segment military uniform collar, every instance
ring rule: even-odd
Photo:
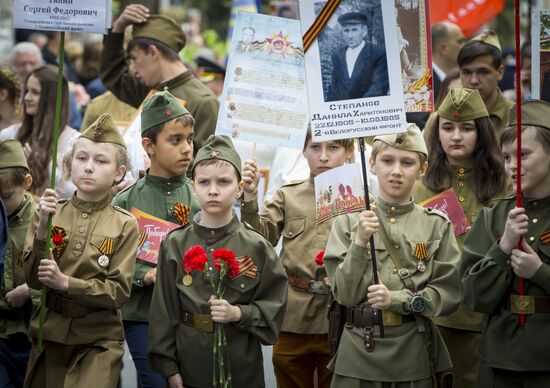
[[[109,195],[102,199],[98,201],[86,201],[81,199],[77,197],[75,193],[71,200],[71,202],[77,209],[88,213],[93,211],[100,210],[104,208],[111,203],[111,196]]]
[[[531,198],[523,197],[523,207],[527,209],[539,209],[546,208],[546,209],[550,208],[550,196],[545,196],[547,197],[540,198],[534,199],[536,198]]]
[[[21,204],[17,210],[12,213],[12,215],[8,215],[8,223],[13,223],[17,222],[20,223],[25,221],[24,217],[23,217],[26,213],[26,209],[30,206],[30,202],[34,200],[33,199],[32,197],[29,193],[25,192],[24,194],[24,198]]]
[[[185,184],[187,180],[186,174],[182,174],[169,179],[157,176],[150,175],[147,170],[146,174],[144,178],[146,183],[149,185],[157,186],[158,187],[162,186],[171,187],[177,187],[181,186]]]
[[[413,209],[415,205],[414,201],[411,201],[405,204],[396,204],[387,202],[377,195],[375,202],[378,210],[382,214],[389,216],[397,216],[405,214],[409,212]]]
[[[222,227],[218,228],[212,228],[203,226],[199,224],[202,216],[202,211],[196,214],[193,218],[192,222],[194,231],[198,237],[204,240],[218,240],[228,236],[235,232],[239,226],[240,222],[238,218],[234,214],[232,219],[229,223]]]
[[[506,99],[503,94],[499,87],[497,89],[497,97],[494,102],[491,106],[486,106],[487,110],[491,116],[496,116],[502,121],[508,121],[508,112],[511,107],[513,103]]]
[[[155,89],[160,90],[171,90],[182,84],[187,81],[194,76],[191,70],[188,70],[173,78],[166,81],[161,82]]]

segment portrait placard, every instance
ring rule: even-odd
[[[307,93],[305,77],[304,58],[300,21],[248,12],[238,12],[236,18],[227,68],[221,104],[215,134],[224,134],[234,139],[298,149],[302,149],[308,124]]]
[[[532,98],[539,99],[550,102],[550,9],[534,9],[532,12],[532,27],[531,36],[532,40],[531,67],[531,77],[522,69],[521,76],[522,88],[528,86],[522,83],[531,81],[531,90]]]
[[[394,2],[375,0],[342,0],[322,31],[306,53],[306,71],[312,132],[314,141],[318,142],[336,139],[351,138],[406,131],[406,126],[396,19]],[[307,31],[314,22],[327,1],[301,0],[299,4],[302,30]]]

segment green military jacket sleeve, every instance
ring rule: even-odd
[[[200,387],[212,386],[212,365],[213,333],[200,332],[180,321],[182,312],[210,314],[209,299],[213,292],[210,282],[202,272],[192,271],[192,283],[186,287],[183,283],[182,259],[185,253],[192,246],[199,245],[203,247],[211,259],[212,250],[224,248],[232,250],[238,258],[251,258],[253,267],[242,267],[238,277],[224,279],[225,292],[224,299],[241,309],[242,315],[240,322],[225,324],[233,387],[259,387],[264,385],[261,344],[273,344],[278,335],[285,312],[287,292],[287,280],[282,266],[273,248],[260,234],[243,224],[235,217],[229,224],[221,228],[211,229],[195,223],[172,231],[161,244],[156,285],[151,306],[149,322],[149,362],[153,369],[166,377],[178,373],[182,375],[185,385]],[[194,219],[200,220],[200,212]]]
[[[472,168],[465,168],[451,165],[446,162],[446,167],[450,178],[446,184],[447,187],[453,189],[470,225],[472,225],[480,211],[485,204],[479,202],[475,194],[474,181],[474,172]],[[461,302],[459,309],[455,312],[449,315],[434,318],[434,322],[441,326],[471,331],[482,332],[487,317],[483,314],[473,311]],[[417,181],[413,189],[413,197],[416,203],[422,202],[436,195],[437,193],[427,188],[423,181]],[[510,184],[508,180],[503,185],[501,189],[495,194],[494,198],[500,198],[510,191]],[[468,232],[467,232],[456,237],[458,247],[462,251],[463,242]]]
[[[210,135],[215,133],[219,103],[212,91],[195,78],[191,70],[187,70],[181,74],[154,87],[155,90],[168,90],[176,97],[185,101],[185,106],[195,119],[194,136],[194,155]],[[107,88],[121,100],[134,107],[138,108],[151,89],[142,84],[130,73],[129,68],[125,60],[125,53],[122,45],[123,41],[123,34],[110,32],[104,39],[104,47],[100,58],[99,71],[100,78]]]
[[[198,212],[200,208],[192,192],[190,180],[184,175],[168,179],[150,175],[147,173],[144,177],[138,180],[134,184],[117,194],[112,203],[128,211],[135,208],[158,218],[178,224],[190,222],[192,216]],[[155,266],[150,263],[136,259],[130,300],[122,307],[123,319],[127,320],[144,322],[148,320],[150,304],[154,285],[145,285],[144,280],[145,274]],[[183,209],[189,213],[185,217],[177,216],[178,212],[174,209]]]
[[[314,178],[311,174],[308,180],[292,183],[284,186],[277,191],[273,199],[265,203],[261,214],[258,214],[258,207],[256,199],[241,204],[241,219],[251,225],[262,234],[274,247],[282,236],[283,240],[280,258],[288,274],[307,281],[313,280],[322,281],[326,275],[324,268],[319,266],[315,263],[315,257],[317,253],[325,248],[333,218],[317,225],[316,216]],[[289,284],[288,291],[288,304],[282,331],[295,333],[316,334],[323,334],[328,332],[327,307],[327,295],[313,294],[295,289]]]
[[[32,197],[29,193],[25,193],[23,202],[15,214],[9,216],[8,221],[9,235],[8,246],[4,258],[4,269],[2,287],[2,291],[0,295],[0,310],[19,310],[23,313],[21,319],[4,319],[0,318],[0,338],[7,338],[11,335],[17,333],[26,333],[32,305],[30,300],[22,307],[12,309],[7,303],[5,295],[26,282],[23,261],[26,234],[33,218],[37,213],[37,208]]]
[[[499,241],[504,232],[506,222],[509,211],[515,207],[516,197],[510,197],[494,203],[492,207],[482,209],[464,242],[462,257],[462,281],[464,289],[464,303],[475,311],[489,314],[489,321],[482,335],[480,350],[483,359],[490,367],[522,371],[548,371],[550,367],[547,342],[543,339],[550,338],[550,314],[542,313],[527,316],[525,327],[520,327],[518,315],[510,312],[509,301],[510,294],[519,295],[519,281],[508,262],[510,257],[499,249]],[[543,263],[532,279],[525,281],[525,295],[550,297],[550,246],[547,239],[550,234],[550,196],[540,199],[532,199],[524,198],[523,205],[529,218],[528,233],[524,236],[528,243],[539,256]]]
[[[129,298],[136,251],[138,243],[138,231],[135,219],[126,211],[110,205],[110,197],[97,202],[86,202],[74,196],[71,200],[60,202],[51,224],[66,232],[62,244],[51,246],[56,250],[57,262],[61,271],[69,277],[69,287],[65,297],[82,306],[101,309],[78,318],[66,317],[52,310],[47,309],[44,330],[44,339],[70,345],[91,343],[102,340],[123,340],[123,334],[120,309]],[[43,284],[38,280],[37,269],[40,261],[44,256],[45,243],[41,237],[35,237],[31,252],[26,256],[24,264],[28,286],[40,290]],[[38,336],[39,316],[37,309],[32,318],[28,334],[34,337]],[[35,229],[31,228],[28,233],[34,236]],[[105,255],[109,257],[107,261],[99,259]]]
[[[461,291],[459,275],[459,252],[450,222],[439,212],[422,208],[412,202],[402,205],[390,204],[377,197],[376,202],[379,220],[383,223],[391,242],[401,257],[401,261],[410,274],[417,291],[426,300],[426,308],[421,314],[427,317],[432,317],[451,313],[459,307]],[[374,352],[367,352],[364,346],[363,329],[358,327],[344,328],[337,355],[333,362],[334,373],[345,376],[372,381],[409,381],[429,378],[431,374],[430,362],[422,333],[418,333],[415,322],[406,322],[398,326],[386,327],[384,339],[380,339],[375,330]],[[374,283],[370,248],[355,244],[358,214],[354,213],[337,217],[330,234],[325,253],[325,264],[332,286],[334,296],[339,303],[350,306],[367,304],[368,287]],[[378,233],[373,234],[380,281],[389,289],[391,300],[389,310],[402,315],[411,314],[410,304],[413,294],[404,285]],[[450,360],[438,331],[434,330],[433,348],[443,350],[436,355],[436,370],[440,371],[450,367]],[[424,248],[427,254],[422,260],[425,266],[423,270],[419,269],[418,247]],[[414,358],[414,368],[410,363]],[[398,379],[394,371],[399,371]]]

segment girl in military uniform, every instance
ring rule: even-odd
[[[490,199],[504,195],[510,189],[507,185],[499,147],[487,111],[478,90],[458,88],[450,90],[437,112],[433,125],[438,127],[432,129],[428,144],[428,169],[423,179],[415,184],[412,196],[417,204],[449,188],[453,189],[470,225],[474,221],[481,208]],[[478,350],[480,334],[483,328],[484,315],[472,311],[461,303],[459,310],[449,316],[434,318],[445,341],[453,362],[454,388],[470,388],[475,381],[479,364],[479,355]],[[465,234],[456,237],[461,249]]]
[[[162,242],[159,254],[156,283],[151,304],[149,322],[149,359],[151,367],[167,378],[170,388],[211,388],[213,384],[213,322],[223,323],[227,339],[227,351],[233,387],[261,388],[265,386],[261,344],[273,344],[279,332],[283,319],[287,295],[287,279],[282,266],[271,244],[250,227],[240,222],[233,212],[233,202],[242,195],[241,162],[229,138],[225,136],[210,136],[203,147],[198,151],[192,171],[193,177],[193,189],[202,210],[193,219],[192,223],[173,230]],[[220,249],[231,250],[237,258],[239,272],[224,278],[225,292],[222,299],[214,298],[210,280],[198,270],[187,271],[181,262],[191,249],[204,250],[209,260],[208,265],[213,267],[212,254]]]
[[[32,348],[24,386],[53,388],[62,387],[116,387],[124,351],[120,308],[129,298],[138,239],[137,223],[129,213],[110,204],[110,191],[112,186],[123,179],[126,170],[127,156],[123,140],[110,115],[102,115],[78,139],[72,151],[65,159],[71,179],[77,188],[76,194],[69,200],[58,201],[56,192],[47,188],[39,202],[40,213],[36,231],[32,227],[29,233],[34,239],[31,251],[24,262],[27,281],[30,287],[38,290],[46,286],[46,307],[42,349],[38,350],[39,312],[34,312],[29,330],[32,341]],[[52,224],[52,259],[44,259],[46,229],[49,215],[53,215]]]
[[[412,201],[411,194],[414,182],[422,176],[426,168],[427,149],[419,129],[413,124],[409,124],[406,133],[380,136],[375,137],[370,162],[371,172],[378,177],[379,191],[373,210],[339,216],[333,224],[325,253],[325,265],[336,301],[346,306],[346,322],[337,353],[329,365],[334,372],[331,388],[344,388],[389,387],[396,388],[433,388],[438,374],[450,368],[451,363],[443,341],[436,328],[428,318],[452,313],[460,304],[459,253],[451,224],[445,216],[435,210],[422,208]],[[374,284],[370,239],[372,235],[378,267],[380,284]],[[382,339],[379,324],[384,323],[384,336]],[[383,313],[380,321],[379,309]]]
[[[309,129],[302,153],[307,160],[310,172],[309,178],[287,184],[277,191],[273,199],[265,203],[261,215],[258,210],[257,187],[259,178],[258,169],[254,160],[247,160],[243,167],[244,199],[241,205],[241,214],[242,220],[249,223],[269,240],[274,247],[283,236],[281,260],[286,270],[289,283],[288,288],[289,300],[281,332],[273,348],[273,362],[278,386],[290,388],[305,388],[314,386],[314,375],[317,370],[319,388],[329,387],[333,375],[326,367],[330,359],[328,340],[327,298],[330,291],[324,281],[326,274],[324,268],[316,264],[315,258],[319,251],[324,250],[333,219],[316,225],[316,214],[314,177],[323,172],[342,165],[353,156],[354,147],[352,139],[313,143]]]
[[[548,346],[550,335],[550,126],[548,122],[550,115],[550,104],[537,100],[522,101],[521,158],[521,171],[518,171],[516,152],[517,143],[515,106],[510,113],[510,120],[501,137],[501,146],[505,169],[514,186],[521,179],[523,198],[522,208],[517,208],[515,194],[494,202],[491,206],[482,209],[464,242],[462,259],[464,295],[464,303],[475,311],[489,315],[488,323],[481,336],[480,346],[481,364],[475,387],[548,387],[550,379],[550,360]],[[519,278],[523,279],[524,286],[522,291]]]

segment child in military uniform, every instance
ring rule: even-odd
[[[418,204],[449,188],[453,189],[468,220],[471,225],[485,203],[495,197],[501,197],[510,189],[507,183],[499,146],[487,111],[478,90],[457,88],[450,90],[436,114],[436,118],[433,122],[436,127],[432,129],[432,134],[427,145],[429,155],[427,172],[421,181],[416,182],[413,191],[413,198]],[[470,388],[474,384],[479,364],[479,341],[484,322],[485,315],[472,311],[461,303],[460,309],[451,315],[434,319],[451,355],[454,377],[453,388]],[[461,249],[466,234],[457,235],[457,243]]]
[[[25,387],[113,387],[117,385],[123,353],[123,329],[120,308],[129,298],[138,239],[138,231],[135,219],[126,211],[110,204],[110,188],[122,180],[126,171],[127,155],[123,140],[110,115],[106,114],[99,117],[94,124],[81,134],[73,149],[64,159],[66,171],[77,188],[76,194],[69,200],[58,201],[56,192],[47,188],[39,202],[40,213],[36,229],[30,228],[29,233],[34,239],[31,251],[24,263],[27,281],[30,287],[38,290],[46,286],[46,307],[42,351],[37,348],[37,337],[39,333],[39,311],[34,312],[29,329],[32,345],[28,369],[25,378]],[[44,259],[46,227],[52,214],[52,259]]]
[[[37,208],[31,195],[26,191],[31,187],[32,180],[21,143],[15,140],[0,141],[0,198],[5,205],[8,218],[8,233],[9,239],[6,254],[2,255],[4,264],[2,284],[2,291],[0,295],[0,386],[11,386],[18,387],[22,386],[31,346],[27,336],[27,327],[29,322],[32,306],[29,289],[26,283],[25,274],[23,267],[23,257],[25,237],[30,223],[37,212]]]
[[[550,104],[539,100],[522,101],[521,158],[521,171],[518,171],[516,155],[516,114],[515,107],[510,113],[510,122],[502,134],[501,144],[505,170],[515,186],[521,178],[523,197],[523,207],[516,208],[516,195],[494,202],[490,207],[482,209],[464,242],[462,260],[464,295],[464,303],[475,311],[489,314],[488,324],[482,334],[480,346],[481,362],[476,387],[548,387],[550,379],[550,359],[548,355],[548,339],[550,335],[550,127],[548,120],[550,113]],[[520,295],[519,278],[524,278],[524,296]]]
[[[306,137],[303,153],[308,163],[310,171],[309,179],[288,184],[277,191],[273,199],[265,203],[261,215],[258,214],[257,186],[259,178],[258,169],[254,160],[247,160],[243,167],[244,196],[241,206],[241,218],[261,233],[275,246],[282,234],[283,238],[281,260],[288,275],[288,304],[281,332],[273,348],[273,361],[278,385],[282,387],[313,387],[314,373],[317,368],[319,387],[329,387],[333,375],[326,367],[330,359],[328,340],[327,300],[328,288],[324,281],[326,274],[324,268],[317,265],[315,261],[316,254],[325,249],[333,218],[317,226],[316,215],[314,177],[323,172],[342,165],[353,156],[354,147],[352,139],[313,143],[310,129]]]
[[[240,222],[233,212],[233,202],[242,195],[241,161],[229,138],[225,136],[210,136],[203,147],[198,151],[192,171],[193,177],[193,189],[202,211],[195,216],[190,225],[180,227],[170,233],[162,243],[159,255],[157,280],[150,309],[149,360],[152,368],[167,378],[171,388],[193,387],[200,388],[212,387],[213,361],[212,351],[213,343],[212,322],[223,323],[227,337],[229,361],[233,387],[265,387],[261,344],[274,344],[283,320],[287,294],[287,279],[282,266],[271,244],[250,227]],[[185,272],[182,268],[183,258],[189,248],[199,245],[210,255],[209,265],[213,267],[211,253],[219,248],[233,251],[239,264],[238,275],[224,277],[225,293],[222,299],[214,299],[210,281],[199,271]]]
[[[325,264],[336,300],[347,307],[346,322],[337,353],[330,366],[334,372],[331,387],[355,388],[360,387],[433,387],[435,375],[450,368],[451,363],[443,341],[436,328],[427,318],[452,313],[460,304],[460,284],[458,270],[459,252],[450,221],[439,212],[415,205],[411,198],[411,192],[415,181],[422,177],[426,169],[427,150],[419,129],[410,123],[405,133],[375,137],[370,162],[371,172],[378,177],[379,195],[372,210],[340,216],[334,222],[327,244]],[[374,285],[369,238],[374,240],[380,283]],[[379,336],[379,316],[375,309],[382,311],[385,334],[384,339]]]
[[[141,114],[142,145],[150,157],[151,165],[145,176],[116,196],[112,204],[128,210],[135,208],[164,220],[184,225],[190,222],[190,218],[200,209],[192,194],[191,184],[186,174],[192,160],[193,152],[194,118],[170,92],[162,91],[145,100]],[[146,387],[164,387],[165,383],[163,377],[149,368],[147,361],[147,338],[149,309],[156,278],[156,267],[148,262],[137,259],[130,299],[122,308],[125,336],[137,371],[140,384]]]

